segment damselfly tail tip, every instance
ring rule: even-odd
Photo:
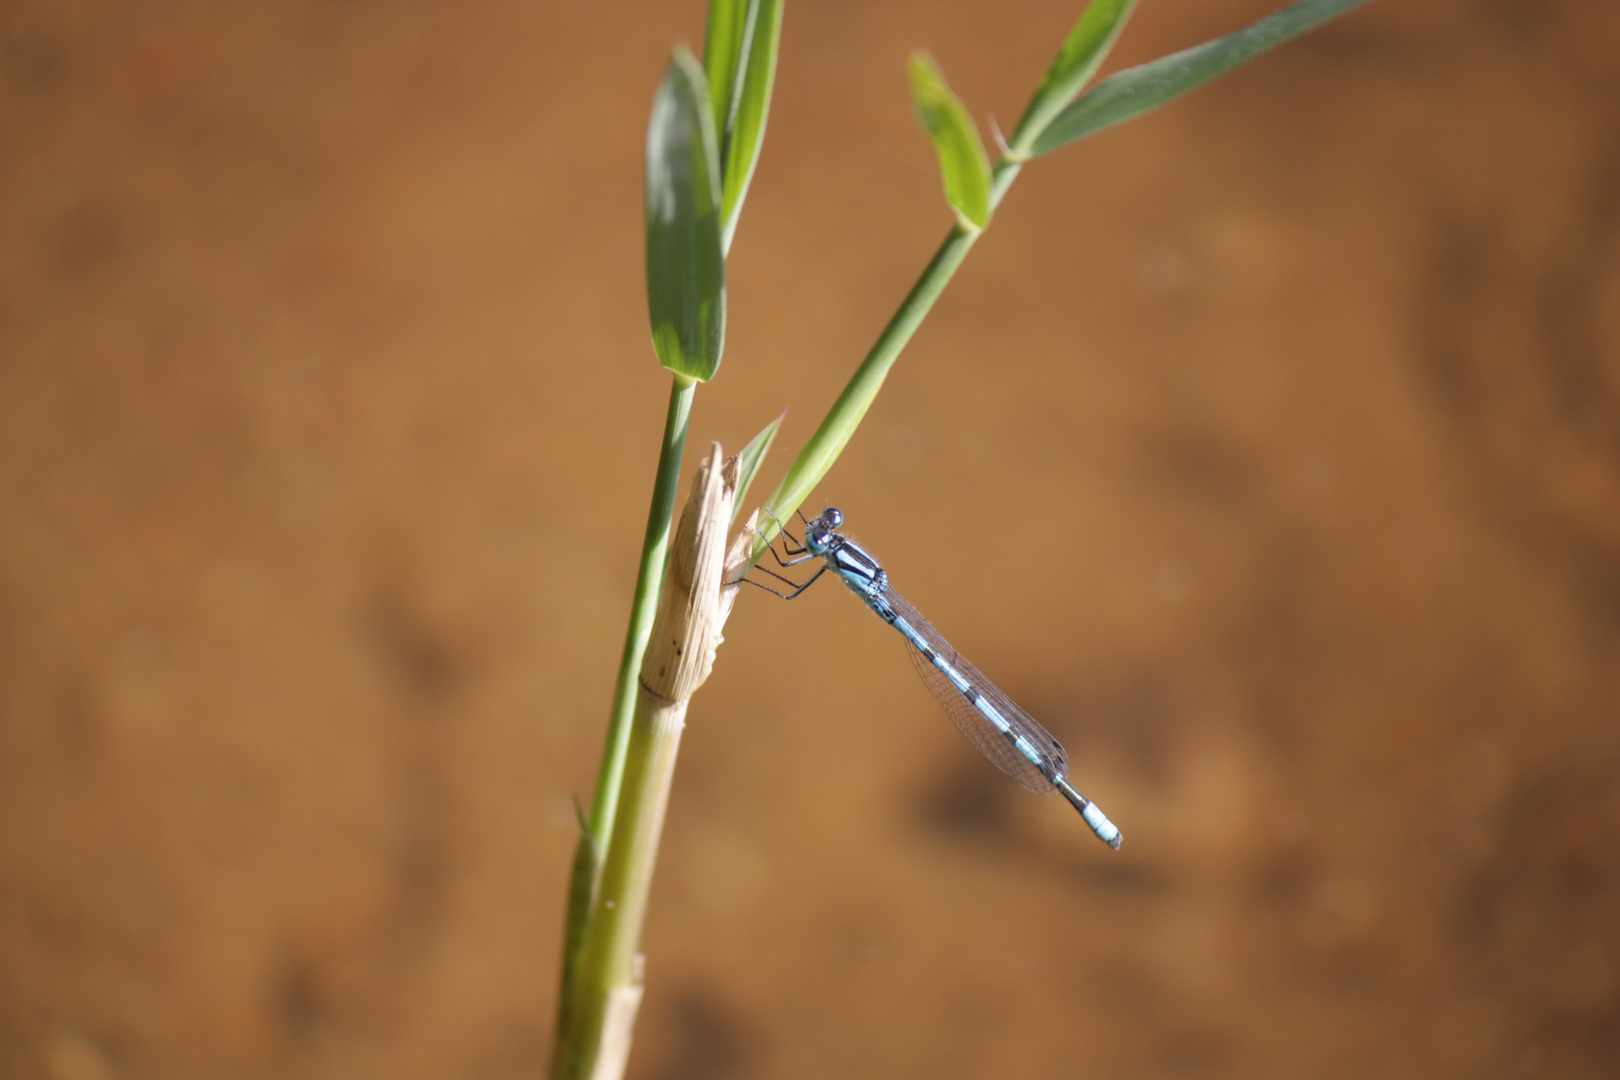
[[[1053,781],[1056,788],[1076,809],[1094,833],[1112,849],[1117,850],[1122,840],[1122,835],[1116,826],[1088,799],[1076,790],[1065,778],[1060,776]]]
[[[1095,804],[1089,804],[1082,815],[1094,833],[1112,849],[1118,850],[1122,839],[1122,834],[1114,824],[1096,808]]]

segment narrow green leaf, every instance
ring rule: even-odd
[[[589,928],[590,916],[601,867],[600,854],[588,824],[576,800],[576,810],[581,828],[570,875],[565,917],[561,983],[558,1002],[558,1031],[565,1030],[573,1013],[579,973],[578,966],[582,946]]]
[[[1092,77],[1111,51],[1135,8],[1138,0],[1093,0],[1074,27],[1038,87],[1011,140],[1010,147],[1016,153],[1026,153],[1048,124],[1075,96]]]
[[[774,84],[782,22],[783,0],[753,0],[748,21],[746,47],[740,54],[734,105],[723,133],[723,246],[728,252],[740,212],[759,157]]]
[[[593,863],[599,864],[601,854],[585,808],[576,795],[572,801],[576,817],[576,822],[585,840],[590,844]]]
[[[1276,46],[1360,4],[1366,0],[1299,0],[1239,31],[1113,75],[1070,104],[1037,136],[1030,153],[1040,155],[1149,111],[1237,67]]]
[[[746,23],[750,8],[759,0],[711,0],[708,12],[704,53],[704,68],[709,88],[715,130],[723,138],[728,126],[735,96],[740,60],[743,55]]]
[[[988,225],[990,210],[990,180],[988,159],[975,124],[960,100],[949,88],[937,64],[926,52],[913,54],[908,67],[913,99],[920,121],[934,147],[939,161],[947,200],[965,226],[976,232]]]
[[[653,342],[660,363],[684,378],[706,381],[717,372],[723,347],[725,316],[724,260],[721,243],[718,148],[704,73],[685,48],[676,50],[654,100],[646,147],[646,205],[647,283]]]
[[[733,521],[737,512],[743,508],[745,496],[752,481],[771,446],[786,415],[785,410],[761,431],[754,438],[739,454],[739,484],[734,504]]]

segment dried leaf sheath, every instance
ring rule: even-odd
[[[721,627],[730,607],[721,602],[721,582],[726,541],[738,479],[737,459],[721,461],[718,443],[700,469],[671,546],[671,556],[651,637],[643,661],[640,680],[643,692],[664,703],[685,702],[708,676],[721,636]]]

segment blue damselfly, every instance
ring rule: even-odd
[[[772,547],[772,555],[783,569],[819,558],[823,565],[802,584],[759,566],[754,568],[794,587],[786,594],[752,579],[744,579],[784,599],[796,598],[830,568],[875,613],[903,635],[915,667],[940,706],[979,752],[1026,788],[1046,796],[1061,794],[1076,808],[1092,831],[1113,849],[1120,847],[1121,833],[1106,816],[1067,781],[1067,752],[1051,734],[957,653],[941,634],[908,602],[889,585],[887,572],[871,555],[851,539],[837,532],[844,520],[839,510],[829,506],[815,520],[805,520],[804,544],[794,546],[784,527],[782,534],[785,558]]]

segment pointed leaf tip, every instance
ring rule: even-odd
[[[1071,31],[1049,69],[1045,74],[1014,134],[1010,148],[1016,154],[1027,154],[1036,139],[1056,115],[1063,110],[1100,67],[1118,39],[1139,0],[1092,0]]]
[[[772,444],[786,415],[786,409],[759,432],[739,454],[739,478],[733,513],[733,517],[744,505],[743,501],[749,487]]]
[[[913,54],[908,66],[913,100],[921,125],[934,147],[939,163],[947,200],[963,223],[975,231],[986,227],[990,214],[990,182],[989,161],[976,126],[960,99],[951,91],[934,59],[924,51]]]

